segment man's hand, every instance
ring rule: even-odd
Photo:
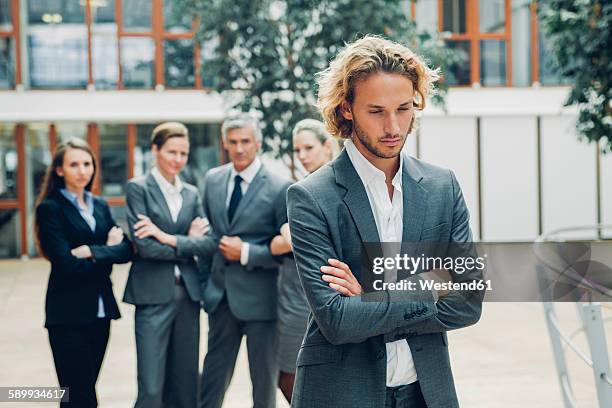
[[[322,279],[329,284],[329,286],[345,296],[355,296],[363,294],[363,289],[348,266],[344,263],[335,259],[328,259],[329,266],[322,266],[320,269],[323,274]]]
[[[74,257],[83,259],[86,258],[90,258],[92,257],[92,253],[90,247],[86,245],[82,245],[71,250],[71,253]]]
[[[191,223],[188,235],[191,238],[198,238],[206,234],[210,230],[210,226],[207,218],[196,217]]]
[[[106,245],[111,246],[117,245],[121,243],[123,240],[124,234],[123,230],[119,227],[117,226],[113,226],[109,231],[107,237]]]
[[[219,249],[222,255],[226,260],[233,261],[238,261],[240,260],[242,245],[242,240],[237,236],[223,236],[220,242]]]

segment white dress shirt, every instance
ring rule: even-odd
[[[401,242],[403,227],[403,204],[402,175],[403,155],[400,154],[400,162],[399,169],[392,181],[394,198],[390,199],[386,183],[386,177],[384,173],[369,162],[357,149],[351,140],[346,140],[345,145],[347,153],[365,188],[372,212],[374,216],[379,236],[381,242]],[[386,386],[393,387],[412,383],[418,380],[411,351],[407,341],[404,339],[386,344],[387,357]]]
[[[262,166],[261,160],[257,156],[252,163],[246,168],[238,173],[232,164],[231,168],[231,172],[227,189],[227,196],[225,205],[228,209],[234,187],[236,175],[240,175],[242,179],[240,186],[242,194],[242,200],[253,180]],[[243,241],[241,248],[240,262],[244,267],[248,262],[249,248],[249,244]]]
[[[160,189],[163,195],[170,212],[173,223],[176,223],[180,211],[182,207],[183,200],[181,192],[184,187],[178,175],[175,178],[174,184],[172,184],[164,178],[156,167],[152,168],[151,173]],[[180,275],[180,270],[177,264],[175,264],[174,272],[177,279]]]

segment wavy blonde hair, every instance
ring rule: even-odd
[[[321,113],[328,131],[334,136],[344,138],[350,138],[352,133],[352,121],[346,119],[342,116],[341,105],[343,101],[353,104],[355,85],[370,75],[379,72],[398,74],[405,76],[412,81],[416,97],[413,105],[418,111],[425,108],[427,95],[432,92],[434,82],[439,79],[439,69],[431,69],[414,52],[402,45],[375,35],[368,35],[347,45],[331,62],[328,68],[317,74],[318,92],[317,106]]]

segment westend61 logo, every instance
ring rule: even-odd
[[[416,257],[409,256],[408,254],[397,254],[393,257],[374,257],[372,272],[378,275],[382,274],[387,270],[392,270],[403,271],[412,275],[419,271],[427,271],[437,269],[442,269],[451,270],[458,274],[462,274],[468,270],[477,269],[481,271],[485,269],[485,257],[446,257],[426,256],[423,252],[420,256]]]

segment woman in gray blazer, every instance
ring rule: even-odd
[[[279,371],[278,385],[286,399],[290,404],[295,379],[296,363],[297,357],[307,325],[309,309],[298,275],[292,251],[290,232],[287,223],[281,227],[280,234],[271,241],[270,248],[272,255],[283,255],[282,263],[279,269],[278,325],[279,335],[279,349],[278,353]],[[314,119],[304,119],[296,124],[293,130],[293,141],[294,153],[301,164],[309,174],[317,170],[329,162],[335,156],[338,145],[334,139],[327,132],[323,123]]]
[[[155,167],[145,175],[128,181],[126,192],[127,218],[136,253],[130,272],[123,301],[135,305],[135,332],[137,352],[138,394],[135,407],[152,408],[166,406],[192,408],[197,407],[198,360],[199,356],[199,316],[202,280],[194,257],[178,257],[175,249],[160,242],[160,236],[187,235],[193,237],[203,236],[207,229],[198,192],[195,187],[181,181],[179,174],[187,162],[189,151],[188,129],[182,124],[170,122],[157,126],[152,132],[151,147],[155,160]]]

